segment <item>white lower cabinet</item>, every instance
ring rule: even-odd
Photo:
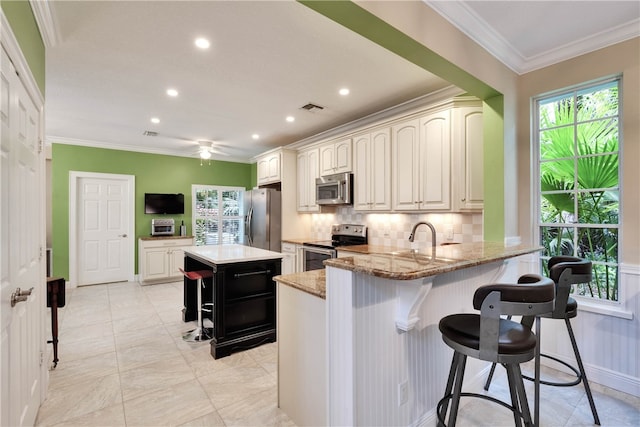
[[[297,265],[296,260],[297,256],[296,249],[296,245],[292,243],[282,243],[281,251],[283,255],[281,271],[282,274],[289,274],[297,272]]]
[[[138,242],[138,263],[139,281],[142,283],[158,283],[175,281],[181,279],[182,275],[178,268],[184,268],[184,248],[194,245],[192,237],[181,237],[179,238],[141,238]]]

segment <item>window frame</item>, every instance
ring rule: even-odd
[[[202,217],[197,214],[197,191],[201,190],[216,191],[219,196],[226,192],[234,191],[239,193],[238,201],[239,205],[239,214],[236,216],[224,216],[224,209],[218,209],[218,214],[215,220],[218,224],[217,237],[217,243],[210,245],[238,244],[242,244],[244,237],[244,228],[242,225],[244,221],[244,192],[247,190],[243,187],[210,185],[206,184],[192,184],[192,224],[194,240],[194,244],[200,246],[206,246],[207,242],[198,245],[196,228],[198,219],[214,219],[207,217]],[[223,228],[221,225],[223,221],[228,219],[238,220],[240,223],[238,239],[239,243],[225,243],[223,237]]]
[[[629,319],[633,317],[632,313],[625,310],[627,294],[621,272],[625,265],[619,260],[624,238],[623,225],[624,206],[623,159],[624,144],[623,139],[623,80],[621,75],[615,75],[574,85],[534,96],[530,99],[531,123],[531,163],[532,191],[531,196],[532,212],[535,217],[532,223],[532,235],[535,242],[541,242],[541,227],[550,226],[550,224],[541,222],[542,202],[541,177],[540,173],[542,160],[541,156],[540,133],[540,106],[543,102],[556,98],[570,96],[575,100],[575,95],[590,89],[597,90],[598,86],[602,86],[617,81],[618,91],[618,151],[618,182],[617,189],[619,197],[618,204],[618,224],[573,223],[575,224],[558,223],[557,227],[576,227],[573,229],[586,228],[590,226],[594,228],[614,228],[618,230],[617,243],[617,273],[618,297],[616,301],[572,294],[570,295],[580,302],[579,309]],[[540,254],[539,259],[547,259]],[[574,194],[580,194],[579,188]],[[574,160],[578,154],[574,153]],[[573,125],[575,130],[576,121]]]

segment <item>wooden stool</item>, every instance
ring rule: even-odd
[[[183,335],[183,340],[191,342],[197,342],[209,340],[212,338],[212,330],[209,328],[204,328],[203,323],[203,318],[202,313],[203,309],[202,298],[202,291],[204,287],[203,279],[209,278],[213,277],[213,270],[185,271],[180,267],[180,271],[187,279],[196,281],[198,289],[197,294],[197,326],[194,330],[190,331]]]
[[[542,353],[540,356],[553,360],[567,367],[575,373],[576,379],[569,382],[558,382],[541,380],[538,373],[534,378],[527,376],[523,377],[528,380],[536,381],[542,384],[553,386],[573,386],[583,382],[594,420],[594,424],[601,425],[586,375],[573,330],[569,319],[577,316],[577,303],[570,295],[571,285],[592,282],[592,265],[591,261],[571,256],[554,256],[548,260],[549,275],[555,284],[556,301],[554,310],[543,314],[539,317],[554,319],[563,319],[566,326],[577,363],[578,369],[559,359]],[[485,390],[489,389],[495,367],[495,363],[491,369],[485,385]]]
[[[534,358],[538,349],[538,340],[530,328],[520,323],[501,318],[503,314],[530,316],[537,316],[552,310],[554,302],[554,284],[552,280],[538,275],[529,274],[520,277],[517,284],[490,284],[478,288],[474,294],[473,307],[480,310],[480,314],[455,314],[444,317],[438,325],[444,342],[454,350],[453,358],[444,396],[438,403],[437,408],[438,426],[444,426],[448,407],[451,400],[451,407],[448,422],[450,426],[455,426],[460,397],[477,397],[497,403],[513,411],[516,426],[522,426],[521,419],[528,426],[533,426],[520,369],[520,364]],[[504,364],[507,370],[511,399],[511,405],[489,396],[473,393],[461,392],[467,356],[475,358]]]

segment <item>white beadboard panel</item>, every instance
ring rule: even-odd
[[[579,310],[577,317],[571,320],[580,352],[589,380],[635,396],[640,396],[640,318],[640,266],[622,265],[620,269],[620,284],[625,300],[620,302],[624,310],[632,313],[632,320],[608,315]],[[544,319],[542,326],[542,352],[554,356],[575,366],[575,359],[563,320]],[[542,362],[557,369],[558,365],[554,365],[542,358]]]
[[[374,277],[332,268],[327,269],[327,292],[329,360],[329,418],[331,425],[357,425],[362,426],[417,425],[433,416],[433,409],[443,394],[453,351],[443,343],[438,327],[439,320],[448,314],[473,311],[472,296],[478,286],[504,280],[502,276],[514,274],[509,269],[519,269],[519,261],[505,263],[498,262],[466,269],[434,277],[432,288],[419,310],[420,326],[404,333],[396,328],[395,317],[398,300],[397,288],[407,282]],[[481,371],[487,368],[487,362],[469,360],[465,376],[467,381],[475,381]],[[408,401],[399,405],[398,387],[404,381],[408,386]],[[354,405],[351,412],[338,404],[350,402]]]

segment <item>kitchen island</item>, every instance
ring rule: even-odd
[[[325,261],[326,275],[324,307],[324,372],[313,375],[326,377],[326,425],[433,425],[435,421],[435,407],[444,390],[452,352],[442,341],[438,326],[439,320],[448,314],[473,311],[472,297],[476,287],[493,282],[514,282],[521,273],[536,271],[538,264],[534,254],[541,248],[528,246],[506,246],[498,243],[482,242],[415,250],[399,249],[366,245],[343,248],[342,257]],[[489,365],[478,361],[469,361],[466,377],[481,384],[481,372]],[[312,295],[312,290],[304,290],[304,282],[292,287],[296,274],[276,278],[280,286],[287,285],[292,289]],[[279,341],[290,340],[281,333]]]
[[[250,348],[269,342],[276,342],[276,289],[273,277],[281,273],[281,253],[240,245],[213,245],[211,246],[193,246],[185,249],[185,271],[212,270],[214,274],[211,279],[204,279],[203,303],[213,303],[213,309],[209,317],[213,323],[213,338],[211,342],[211,355],[216,359],[228,355],[233,352]],[[197,313],[197,282],[184,278],[184,298],[183,321],[195,320]]]

